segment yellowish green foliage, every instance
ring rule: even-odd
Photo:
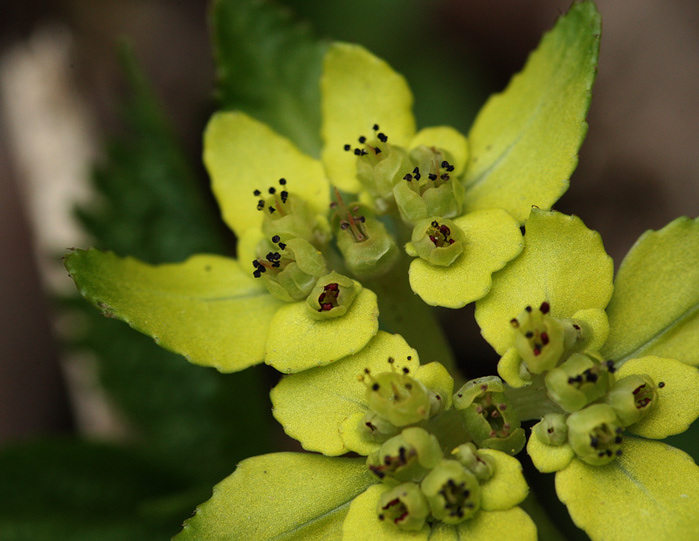
[[[623,455],[604,467],[591,466],[575,458],[569,466],[556,474],[556,490],[561,501],[566,504],[575,523],[589,534],[591,538],[608,541],[623,541],[637,539],[672,539],[676,541],[695,541],[699,527],[699,470],[691,457],[679,450],[660,442],[628,438],[625,442]]]
[[[610,322],[610,337],[602,352],[608,357],[621,360],[648,355],[675,358],[694,366],[699,366],[699,219],[685,218],[677,219],[658,231],[649,231],[640,237],[623,261],[615,280],[615,291],[607,310]]]
[[[587,131],[586,114],[589,106],[591,87],[595,77],[600,35],[600,20],[595,6],[591,1],[574,4],[567,15],[561,18],[553,30],[545,35],[537,50],[531,55],[523,71],[514,77],[505,91],[490,98],[477,117],[469,134],[470,160],[464,181],[467,190],[466,211],[496,207],[505,209],[521,222],[527,218],[531,204],[547,210],[566,190],[569,178],[578,161],[577,152]]]

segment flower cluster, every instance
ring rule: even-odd
[[[682,432],[699,416],[699,378],[696,348],[696,296],[699,274],[686,260],[699,254],[699,223],[682,219],[638,241],[613,282],[613,265],[599,238],[578,219],[549,210],[566,188],[586,129],[585,118],[599,45],[599,17],[592,2],[576,3],[546,37],[505,92],[488,100],[467,137],[446,125],[416,130],[410,90],[402,76],[360,46],[338,43],[328,46],[321,77],[323,150],[318,160],[301,152],[294,143],[243,112],[218,112],[210,121],[204,137],[204,159],[223,218],[238,237],[237,259],[199,254],[182,263],[154,266],[94,250],[73,252],[65,262],[83,294],[107,314],[118,317],[194,362],[232,373],[263,361],[285,374],[271,393],[274,417],[310,453],[278,453],[245,460],[186,524],[179,538],[304,539],[536,539],[536,524],[520,506],[529,492],[516,455],[525,449],[539,472],[556,472],[556,490],[576,523],[596,539],[628,539],[667,532],[667,521],[652,523],[646,518],[672,506],[673,534],[696,533],[699,468],[679,450],[651,441]],[[501,356],[495,375],[472,379],[454,391],[458,372],[428,305],[458,309],[474,301],[483,336]],[[662,476],[675,476],[675,484],[657,483]]]

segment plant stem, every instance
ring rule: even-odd
[[[459,376],[453,355],[445,334],[431,307],[425,304],[410,288],[408,277],[409,261],[404,255],[389,273],[365,283],[377,295],[379,308],[381,328],[389,332],[401,334],[411,346],[417,350],[423,364],[434,361],[441,362],[457,380]]]
[[[563,413],[563,410],[549,398],[547,394],[543,375],[538,375],[533,380],[531,384],[521,387],[514,387],[506,386],[505,391],[506,396],[511,402],[520,417],[522,421],[540,419],[547,413]]]

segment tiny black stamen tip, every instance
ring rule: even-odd
[[[259,196],[261,195],[261,191],[257,189],[255,191],[254,189],[254,193],[253,191],[254,196]]]
[[[274,187],[270,187],[268,190],[268,193],[271,194],[275,194],[276,190]]]
[[[373,131],[377,131],[379,130],[379,126],[378,124],[374,124],[372,128]]]
[[[665,386],[665,382],[659,382],[658,385],[659,388],[663,388]]]
[[[279,184],[283,186],[286,185],[287,182],[285,178],[280,178],[279,180]]]
[[[358,142],[362,144],[364,144],[366,141],[366,137],[362,136],[360,138],[359,136]]]
[[[373,391],[378,391],[380,387],[378,383],[374,383],[371,388],[372,388]]]

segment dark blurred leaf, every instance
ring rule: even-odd
[[[87,348],[96,354],[101,383],[127,421],[137,429],[140,440],[151,455],[188,476],[192,481],[212,484],[231,472],[240,459],[269,450],[267,433],[271,423],[269,400],[258,369],[227,377],[213,370],[190,365],[181,357],[161,349],[148,337],[138,334],[123,323],[104,318],[84,301],[75,301],[71,306],[84,313],[84,323],[73,345]],[[216,217],[218,210],[207,206],[208,188],[197,179],[178,144],[152,91],[127,50],[124,57],[131,90],[124,108],[127,124],[123,135],[110,146],[106,160],[95,176],[95,187],[100,197],[96,205],[79,209],[78,215],[97,246],[153,262],[176,261],[198,252],[226,252]]]
[[[188,489],[181,479],[175,478],[163,469],[134,452],[110,446],[67,441],[48,441],[6,448],[0,454],[0,541],[24,541],[95,540],[106,541],[167,539],[178,532],[178,523],[206,492]]]
[[[295,24],[288,12],[268,2],[257,0],[214,0],[211,21],[218,81],[218,96],[223,109],[239,109],[268,124],[280,133],[290,138],[302,151],[317,157],[321,148],[320,129],[319,81],[325,45],[318,42],[306,28]]]

